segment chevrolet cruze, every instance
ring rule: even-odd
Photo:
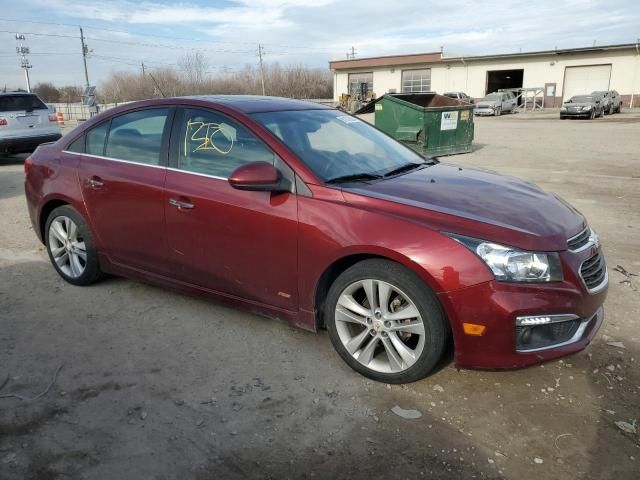
[[[75,285],[88,285],[111,273],[201,294],[271,316],[312,331],[325,327],[338,354],[355,370],[375,380],[392,383],[412,382],[428,375],[452,343],[456,366],[493,369],[522,367],[582,350],[601,326],[608,279],[606,264],[597,236],[581,214],[563,200],[525,181],[481,170],[464,168],[423,157],[358,118],[319,104],[269,97],[214,96],[158,99],[127,104],[94,117],[54,143],[42,146],[25,162],[27,207],[36,233],[46,246],[53,267],[64,280]]]

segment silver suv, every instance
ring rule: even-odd
[[[57,123],[56,115],[34,94],[22,92],[0,93],[0,153],[20,153],[33,151],[40,144],[57,140],[62,136],[60,128]]]

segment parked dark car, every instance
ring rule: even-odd
[[[620,113],[622,108],[622,100],[618,92],[614,90],[610,90],[608,91],[596,91],[592,92],[592,95],[600,95],[603,100],[603,109],[605,114]]]
[[[51,110],[34,94],[23,92],[11,92],[9,93],[0,93],[0,153],[19,153],[32,152],[39,145],[43,143],[58,140],[61,136],[55,113]]]
[[[560,110],[560,119],[573,118],[578,118],[593,119],[604,115],[604,107],[601,95],[579,95],[570,98],[568,101],[564,102]]]
[[[62,278],[73,285],[88,285],[111,273],[205,295],[272,316],[280,317],[311,331],[326,327],[335,349],[350,367],[375,380],[393,383],[413,382],[428,374],[443,356],[452,335],[457,366],[488,368],[522,367],[583,350],[601,325],[608,282],[607,269],[599,240],[582,215],[566,202],[528,182],[490,172],[454,166],[427,159],[363,121],[332,108],[313,103],[268,97],[213,96],[159,99],[127,104],[97,115],[54,144],[43,145],[25,162],[25,190],[34,231],[45,245],[54,268]]]

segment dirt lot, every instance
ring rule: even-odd
[[[557,112],[476,119],[476,152],[446,159],[467,166],[479,166],[519,176],[560,194],[584,213],[601,236],[609,262],[611,283],[604,326],[588,350],[568,358],[525,370],[506,372],[458,371],[449,364],[424,381],[405,386],[378,385],[355,374],[334,353],[326,333],[310,334],[279,322],[223,307],[208,301],[117,278],[86,288],[71,287],[56,276],[30,226],[23,196],[21,159],[0,159],[0,385],[10,376],[0,394],[36,395],[47,387],[60,364],[62,368],[50,392],[33,402],[0,397],[0,479],[64,479],[365,478],[453,478],[636,479],[640,477],[640,434],[624,431],[614,423],[640,421],[640,277],[627,277],[612,269],[618,265],[640,275],[640,114],[623,114],[591,122],[557,120]],[[422,418],[407,421],[391,412],[393,406],[420,410]]]

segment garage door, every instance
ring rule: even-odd
[[[594,91],[609,90],[611,71],[611,65],[599,65],[597,66],[566,67],[565,71],[564,86],[564,93],[563,98],[566,100],[575,95],[588,94]]]

